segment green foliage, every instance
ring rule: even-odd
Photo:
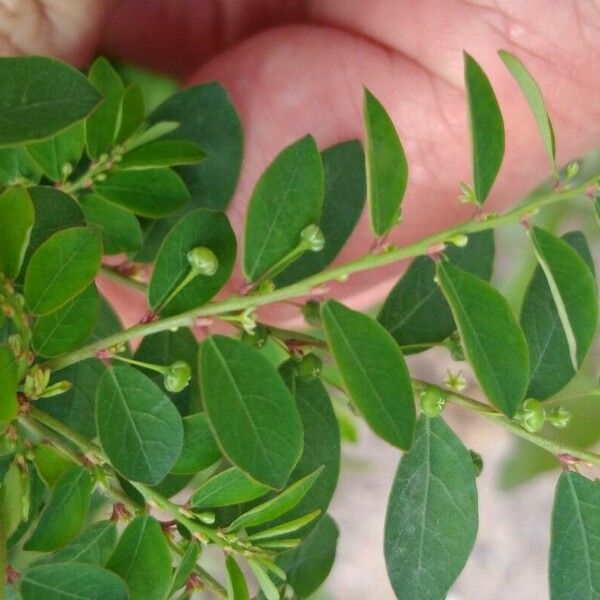
[[[358,140],[343,141],[321,152],[309,134],[282,150],[256,182],[244,223],[243,255],[238,258],[236,234],[225,212],[234,194],[241,166],[243,139],[239,117],[224,88],[213,82],[178,92],[172,82],[161,82],[158,98],[147,75],[97,59],[85,75],[55,60],[41,57],[0,59],[0,468],[0,567],[22,571],[17,583],[5,586],[5,597],[28,600],[187,599],[201,586],[227,599],[310,597],[323,584],[334,562],[339,531],[327,511],[338,484],[343,441],[356,441],[361,416],[378,437],[405,451],[392,486],[386,519],[384,556],[395,597],[439,600],[447,595],[471,553],[478,525],[476,478],[486,458],[466,448],[440,416],[452,403],[516,434],[521,443],[503,466],[501,484],[507,489],[542,471],[562,466],[552,519],[550,598],[597,598],[600,587],[599,483],[574,472],[581,462],[599,468],[600,455],[587,449],[600,440],[597,380],[588,360],[599,321],[591,234],[574,231],[560,237],[561,221],[537,217],[548,206],[587,196],[592,208],[580,202],[576,211],[598,212],[600,176],[571,164],[559,181],[553,127],[537,83],[515,55],[499,53],[530,105],[556,180],[503,214],[477,212],[469,221],[398,247],[385,240],[399,226],[409,166],[393,122],[380,101],[366,89],[364,102],[365,153]],[[463,200],[483,204],[496,178],[504,155],[504,125],[492,86],[476,60],[465,54],[465,80],[472,140],[473,188],[463,183]],[[526,241],[537,261],[516,319],[510,304],[498,291],[518,268],[504,259],[494,278],[495,228],[523,221]],[[337,302],[335,281],[408,259],[412,261],[386,298],[377,319]],[[98,274],[146,293],[150,310],[140,323],[126,328],[95,286]],[[466,376],[451,368],[445,381],[416,379],[403,355],[442,346],[453,361],[467,361]],[[347,246],[363,213],[366,195],[374,237],[363,257],[330,267]],[[478,401],[463,394],[472,371]],[[356,307],[366,288],[343,300]],[[286,323],[280,322],[278,304],[285,303]],[[297,325],[302,318],[312,327],[309,333]],[[224,568],[213,571],[219,551]]]

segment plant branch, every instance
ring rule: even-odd
[[[230,297],[222,301],[204,305],[186,312],[129,328],[58,358],[43,363],[41,367],[57,370],[94,356],[99,351],[130,340],[166,330],[193,325],[196,319],[204,317],[212,317],[253,307],[257,307],[308,295],[312,289],[335,280],[345,281],[352,274],[384,266],[420,255],[426,255],[431,248],[435,248],[457,235],[470,234],[517,222],[533,214],[542,207],[584,195],[590,185],[597,185],[597,177],[574,188],[560,192],[554,192],[543,195],[526,204],[522,204],[502,214],[471,220],[437,233],[405,246],[391,248],[382,253],[374,254],[370,253],[356,260],[323,271],[294,284],[270,292]]]

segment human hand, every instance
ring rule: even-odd
[[[53,53],[83,65],[96,50],[184,76],[190,82],[218,79],[229,90],[242,118],[246,139],[246,154],[241,179],[229,215],[240,232],[248,198],[259,174],[284,146],[310,131],[321,147],[362,134],[362,85],[369,87],[390,111],[405,147],[410,170],[403,225],[392,237],[392,241],[407,242],[467,217],[471,208],[457,204],[458,183],[470,177],[469,142],[462,77],[462,49],[476,57],[492,81],[505,117],[507,141],[505,162],[488,204],[491,210],[516,200],[548,172],[547,160],[528,106],[495,53],[502,47],[517,54],[534,74],[544,93],[556,132],[559,164],[592,150],[600,138],[597,93],[600,88],[600,73],[591,67],[599,57],[600,8],[592,0],[544,1],[457,0],[441,4],[432,0],[216,0],[210,3],[194,0],[79,0],[75,3],[64,0],[0,1],[2,53],[28,52]],[[352,277],[337,293],[358,307],[380,300],[397,273],[397,267],[378,273]],[[345,261],[367,251],[373,241],[365,218],[337,261]]]

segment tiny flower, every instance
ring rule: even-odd
[[[443,382],[445,386],[453,391],[461,393],[467,386],[467,382],[461,371],[454,372],[450,370],[447,370],[447,375]]]

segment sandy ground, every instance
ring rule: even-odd
[[[481,453],[484,459],[484,469],[478,480],[480,526],[476,546],[468,563],[448,598],[454,600],[543,600],[548,598],[547,583],[547,566],[550,514],[557,473],[544,475],[514,490],[504,492],[498,488],[498,466],[511,447],[512,435],[457,407],[448,407],[443,415],[467,446]],[[394,595],[388,582],[383,557],[383,531],[387,497],[400,456],[399,452],[376,437],[363,427],[359,445],[344,447],[344,465],[340,482],[331,510],[341,530],[336,564],[319,597],[331,600],[394,600]],[[432,362],[412,365],[414,375],[433,377],[432,381],[442,381],[443,371],[431,373]]]

